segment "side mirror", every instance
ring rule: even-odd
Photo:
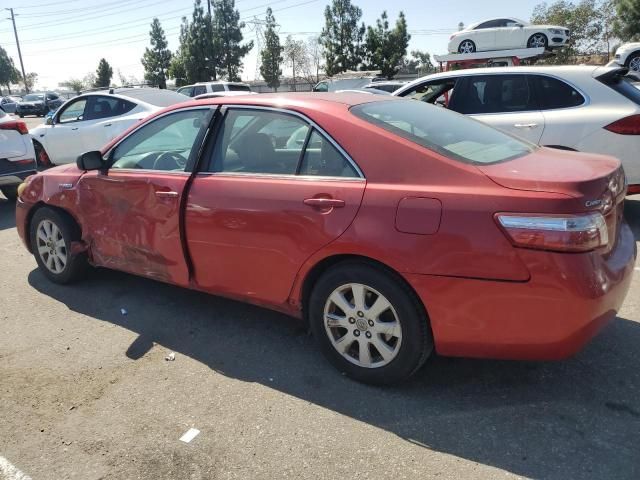
[[[45,120],[45,125],[53,125],[53,117],[51,116],[47,116]]]
[[[76,162],[77,166],[80,170],[90,171],[88,170],[99,170],[104,169],[106,165],[103,159],[102,155],[100,151],[91,151],[85,153],[78,157]]]

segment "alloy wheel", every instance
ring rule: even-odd
[[[324,324],[326,332],[334,348],[348,361],[361,367],[370,368],[378,368],[389,364],[398,354],[402,340],[402,327],[395,309],[388,299],[379,292],[369,286],[357,283],[349,283],[336,288],[326,301],[324,311]]]
[[[632,58],[629,63],[629,69],[633,71],[640,72],[640,55],[636,57]]]
[[[546,47],[546,37],[542,34],[536,34],[530,39],[529,44],[530,48],[537,48]]]
[[[475,45],[469,40],[465,40],[460,44],[459,49],[459,53],[467,54],[470,53],[474,53],[475,49]]]
[[[38,224],[37,233],[37,247],[38,254],[46,267],[49,271],[55,274],[59,274],[63,272],[67,264],[67,256],[68,250],[62,232],[55,223],[48,219],[44,219]]]

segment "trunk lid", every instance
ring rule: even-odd
[[[620,161],[612,157],[574,152],[548,148],[540,148],[529,155],[508,161],[489,165],[477,166],[479,170],[497,184],[510,189],[540,192],[560,193],[576,198],[585,198],[585,201],[597,201],[612,187],[614,198],[618,196],[624,185],[619,185],[621,172]]]

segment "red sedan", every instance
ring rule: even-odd
[[[339,369],[362,382],[385,383],[406,379],[435,351],[443,355],[516,359],[559,359],[577,352],[619,309],[629,288],[636,251],[634,238],[623,217],[624,175],[618,159],[535,147],[456,113],[415,101],[360,94],[291,94],[211,99],[170,107],[135,126],[100,152],[85,153],[75,165],[60,166],[31,177],[21,186],[16,215],[19,234],[44,274],[54,282],[67,283],[78,279],[88,265],[107,267],[272,308],[307,320],[323,352]]]

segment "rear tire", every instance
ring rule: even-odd
[[[434,349],[433,339],[427,315],[419,300],[401,278],[378,267],[360,262],[345,262],[330,269],[321,276],[313,288],[308,304],[308,314],[312,332],[322,352],[337,369],[354,379],[365,383],[381,385],[396,383],[407,379],[422,366]]]
[[[640,51],[629,56],[626,62],[626,66],[631,70],[636,72],[640,72]]]
[[[14,185],[15,186],[5,186],[0,189],[2,193],[8,200],[12,201],[16,201],[18,194],[17,190],[18,186]]]
[[[474,42],[470,40],[465,40],[460,43],[460,44],[458,48],[458,53],[465,54],[473,53],[476,52],[476,46]]]
[[[56,283],[63,284],[71,283],[83,277],[86,272],[88,265],[86,253],[72,254],[71,249],[72,242],[81,240],[80,230],[76,223],[66,214],[44,206],[36,211],[30,223],[30,237],[31,249],[41,271],[48,279]]]

